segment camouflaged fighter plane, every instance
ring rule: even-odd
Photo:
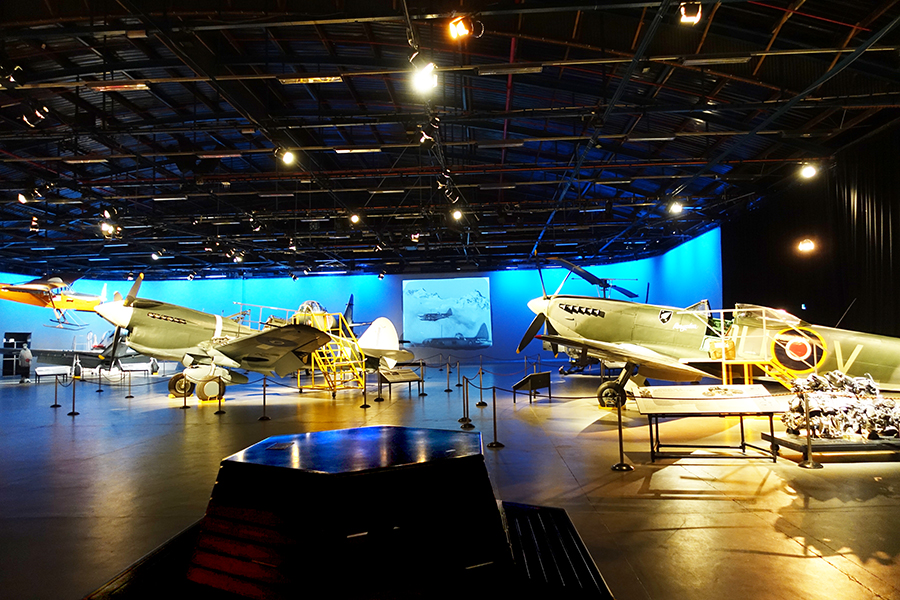
[[[282,377],[307,366],[308,355],[329,341],[328,333],[304,324],[286,324],[257,330],[229,319],[176,305],[137,297],[143,275],[141,274],[124,300],[117,292],[114,301],[97,305],[96,312],[116,326],[116,341],[120,330],[128,329],[127,345],[142,354],[161,360],[180,361],[186,369],[169,380],[169,392],[178,397],[192,393],[195,386],[198,398],[204,400],[223,396],[226,384],[246,383],[249,379],[239,369],[268,374],[273,372]]]
[[[561,295],[556,293],[531,300],[527,305],[536,315],[519,344],[517,353],[537,337],[556,354],[562,347],[570,357],[625,363],[618,378],[603,382],[598,389],[598,401],[605,406],[625,402],[625,383],[636,374],[648,378],[679,382],[696,381],[705,376],[721,377],[724,371],[743,381],[745,371],[755,377],[768,377],[789,386],[792,380],[815,372],[823,373],[836,370],[852,377],[869,377],[884,390],[900,390],[900,339],[810,324],[784,311],[740,303],[733,310],[712,311],[705,300],[685,309],[584,296]],[[600,278],[567,261],[552,259],[595,285]],[[545,334],[537,333],[545,325]]]

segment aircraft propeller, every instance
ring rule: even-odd
[[[136,301],[137,297],[143,277],[143,273],[139,273],[134,283],[125,298],[123,300],[119,292],[115,292],[114,296],[115,300],[122,300],[125,307],[131,306]],[[109,356],[110,362],[110,367],[112,367],[118,356],[118,348],[120,337],[122,327],[117,324],[113,336],[112,348]],[[106,360],[106,357],[102,356],[98,357],[102,360]]]

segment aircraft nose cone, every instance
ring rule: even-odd
[[[94,310],[102,317],[114,325],[127,329],[129,325],[133,311],[133,307],[126,307],[120,302],[110,302],[97,305]]]
[[[530,310],[536,314],[546,314],[547,310],[549,306],[549,299],[541,297],[530,300],[527,305]]]

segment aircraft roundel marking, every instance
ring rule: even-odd
[[[771,352],[774,361],[789,370],[795,372],[800,373],[813,371],[825,358],[827,351],[825,343],[819,334],[810,329],[802,328],[786,329],[778,333],[773,340]]]

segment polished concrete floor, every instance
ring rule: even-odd
[[[799,469],[794,453],[772,461],[705,458],[700,451],[693,458],[650,462],[647,423],[630,402],[624,413],[624,455],[635,470],[622,473],[610,469],[619,460],[616,412],[599,408],[593,394],[598,381],[588,376],[554,376],[552,402],[543,397],[532,404],[520,394],[515,405],[508,390],[524,373],[524,363],[484,365],[485,408],[474,407],[480,392],[471,390],[470,414],[485,443],[493,441],[491,387],[497,386],[497,437],[506,447],[484,451],[496,497],[503,500],[566,508],[616,599],[675,599],[783,600],[900,598],[900,464],[882,456],[879,461],[857,462],[838,457],[819,457],[822,470]],[[55,387],[52,380],[21,386],[16,379],[0,380],[0,597],[12,599],[76,599],[89,593],[202,517],[221,459],[271,435],[374,425],[398,425],[458,430],[464,406],[454,367],[449,394],[445,371],[428,368],[424,398],[400,384],[384,402],[376,403],[373,383],[367,398],[371,407],[363,410],[360,392],[298,393],[289,379],[270,381],[265,391],[267,421],[262,421],[262,381],[229,388],[224,414],[216,416],[217,404],[189,399],[187,411],[167,397],[165,377],[133,377],[133,399],[126,399],[127,386],[81,382],[73,389],[78,416],[71,416],[73,387]],[[739,434],[737,419],[673,419],[660,425],[665,441],[694,443],[737,442]],[[769,427],[766,420],[749,420],[751,440]],[[462,367],[462,375],[478,381],[478,365]],[[379,498],[364,498],[360,505],[377,510]],[[62,408],[50,408],[56,393]]]

